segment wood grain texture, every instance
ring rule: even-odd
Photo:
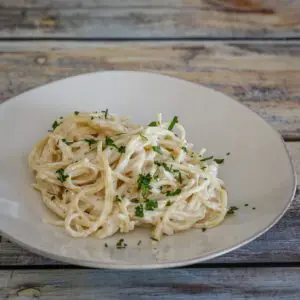
[[[166,43],[80,43],[66,42],[62,43],[50,42],[46,43],[40,42],[28,43],[16,42],[12,43],[2,42],[0,46],[0,72],[4,73],[0,78],[0,101],[4,101],[9,98],[30,89],[52,81],[81,73],[108,70],[139,70],[157,72],[181,78],[208,86],[224,93],[238,100],[249,107],[260,115],[270,124],[282,134],[286,140],[300,139],[300,43],[239,43],[205,42],[183,43],[174,42]]]
[[[294,300],[299,299],[300,289],[299,283],[300,279],[300,268],[293,268],[219,268],[175,269],[155,271],[134,271],[136,272],[101,270],[28,270],[0,271],[0,299],[54,299],[58,300],[67,299],[139,299],[145,300],[150,299],[196,299],[220,299],[224,300],[239,299],[283,299]]]
[[[239,249],[222,256],[209,261],[206,263],[235,263],[239,264],[244,263],[287,263],[300,262],[300,188],[290,208],[281,220],[270,230],[262,236],[249,244]],[[2,238],[0,245],[0,266],[4,267],[15,266],[25,266],[32,265],[36,266],[51,265],[61,265],[62,263],[51,260],[34,254],[10,242],[6,239]],[[287,145],[293,159],[298,178],[300,178],[300,142],[289,142]]]
[[[293,19],[284,17],[270,10],[259,7],[238,7],[229,7],[222,5],[222,1],[198,0],[169,0],[165,1],[155,0],[148,1],[128,0],[77,0],[73,1],[63,0],[44,0],[40,1],[26,0],[0,1],[0,37],[48,37],[97,38],[164,38],[193,37],[219,38],[226,37],[249,37],[253,38],[276,37],[300,37],[300,19]]]

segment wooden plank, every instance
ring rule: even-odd
[[[147,1],[129,0],[125,1],[121,0],[78,0],[74,1],[60,0],[26,1],[16,0],[2,1],[0,13],[0,37],[38,37],[107,38],[152,38],[207,37],[211,38],[234,37],[270,38],[279,37],[299,37],[300,29],[300,20],[284,17],[274,11],[257,6],[251,6],[243,7],[234,5],[229,6],[225,5],[226,1],[188,0],[169,0],[165,1],[155,0]],[[230,3],[238,3],[236,0]]]
[[[240,101],[259,114],[288,140],[300,138],[300,43],[225,43],[221,42],[169,43],[78,43],[66,42],[62,43],[50,42],[46,43],[42,42],[29,43],[15,42],[2,42],[0,46],[0,71],[4,74],[0,79],[0,102],[29,89],[58,79],[82,73],[106,70],[139,70],[157,72],[181,78],[208,86],[224,93]]]
[[[285,263],[300,262],[300,188],[290,208],[282,219],[270,230],[262,236],[246,246],[227,254],[209,261],[207,263],[281,263]],[[0,266],[25,266],[32,265],[36,266],[49,265],[61,265],[61,263],[36,255],[2,238],[0,245]],[[298,178],[300,178],[300,142],[289,142],[287,145],[293,159]]]
[[[300,289],[299,283],[300,277],[300,268],[265,268],[217,268],[172,269],[156,271],[123,271],[82,269],[74,270],[0,270],[0,299],[54,299],[58,300],[67,299],[161,299],[196,299],[220,299],[224,300],[237,299],[283,299],[294,300],[299,299]]]

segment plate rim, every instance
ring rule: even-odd
[[[0,110],[9,103],[20,101],[19,97],[36,90],[41,89],[66,80],[71,80],[77,77],[83,77],[91,75],[113,73],[130,73],[155,76],[162,77],[166,77],[173,80],[180,81],[208,90],[221,95],[229,100],[234,101],[249,112],[255,115],[269,127],[277,137],[284,147],[285,152],[287,156],[291,170],[293,182],[293,187],[288,198],[287,203],[282,211],[271,221],[269,225],[251,236],[234,245],[218,251],[213,251],[209,254],[203,257],[199,257],[175,261],[165,262],[161,262],[139,265],[141,264],[112,262],[106,263],[101,261],[84,259],[79,260],[74,258],[63,255],[58,255],[39,248],[33,247],[4,232],[0,228],[0,234],[4,237],[21,247],[35,254],[61,262],[81,266],[95,268],[100,268],[122,270],[140,270],[181,267],[203,262],[220,256],[244,246],[262,235],[272,228],[283,216],[289,208],[295,197],[297,186],[297,176],[293,161],[285,143],[282,137],[277,130],[276,130],[259,115],[246,106],[241,103],[236,99],[216,90],[191,81],[153,71],[112,70],[83,73],[67,77],[47,83],[37,87],[32,88],[24,92],[6,100],[0,106]]]

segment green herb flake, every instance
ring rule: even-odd
[[[62,142],[63,142],[68,145],[70,145],[74,142],[68,141],[64,138],[63,137]]]
[[[174,127],[177,122],[178,124],[178,116],[174,116],[170,124],[169,125],[168,130],[170,130],[171,131]]]
[[[105,142],[107,146],[109,146],[113,147],[118,148],[115,144],[113,140],[113,139],[108,136],[106,136]]]
[[[216,164],[220,164],[224,163],[224,159],[216,159],[218,158],[214,159],[214,162],[218,163]]]
[[[248,204],[243,205],[246,207],[247,207],[250,205]]]
[[[83,140],[89,144],[90,147],[92,144],[96,144],[98,141],[94,139],[85,139]]]
[[[188,153],[188,151],[186,147],[184,145],[181,149],[185,152]]]
[[[91,116],[90,119],[93,120],[94,118],[94,116]]]
[[[202,228],[202,232],[205,232],[207,229],[208,228]]]
[[[121,203],[122,201],[122,200],[119,195],[116,195],[116,201]]]
[[[151,239],[157,242],[159,241],[159,240],[153,237],[150,237]]]
[[[161,163],[156,161],[154,163],[158,166],[160,167],[161,165],[166,171],[171,172],[172,172],[172,166],[170,167],[164,162]]]
[[[126,147],[125,146],[121,146],[118,148],[118,152],[121,153],[125,153],[126,151]]]
[[[168,200],[166,204],[167,207],[171,206],[173,203],[172,201]]]
[[[105,142],[107,146],[113,147],[117,149],[120,153],[125,153],[126,149],[126,147],[124,146],[117,147],[117,146],[114,142],[112,138],[108,136],[106,136]]]
[[[209,160],[214,158],[214,156],[209,156],[211,157],[207,157],[200,160],[202,162]]]
[[[104,115],[105,119],[109,118],[108,117],[108,109],[104,110],[106,111],[100,111],[105,114]]]
[[[51,200],[54,201],[56,197],[54,195],[53,197],[52,195]]]
[[[66,174],[64,174],[64,170],[65,169],[61,168],[55,171],[57,172],[55,172],[57,175],[57,179],[62,183],[70,176]]]
[[[149,173],[145,175],[141,174],[140,173],[137,182],[138,186],[138,190],[141,190],[142,192],[142,196],[145,197],[147,193],[150,188],[150,184],[152,177],[150,173]]]
[[[158,204],[157,200],[153,200],[147,199],[145,203],[145,209],[151,211],[155,210],[154,209],[158,208]]]
[[[127,244],[125,243],[123,238],[121,238],[116,244],[116,248],[119,249],[125,249],[127,246]]]
[[[139,247],[141,245],[142,241],[140,239],[137,244]]]
[[[140,202],[138,198],[134,198],[130,200],[132,203],[139,203]]]
[[[62,124],[62,122],[60,123],[56,120],[55,120],[52,125],[52,130],[54,131],[58,126]]]
[[[166,194],[168,196],[175,196],[180,194],[181,193],[181,189],[176,189],[175,191],[171,192],[172,191],[167,191]]]
[[[135,216],[143,218],[141,217],[144,217],[144,211],[143,206],[141,203],[140,205],[135,207]]]
[[[178,174],[178,177],[176,178],[179,183],[181,184],[183,180],[182,179],[182,175],[180,171],[178,170],[173,170],[174,173]]]
[[[253,207],[252,210],[255,210],[256,208],[257,207]]]
[[[104,245],[106,249],[108,246],[108,244],[106,243]]]
[[[77,115],[79,114],[79,111],[74,111],[74,114]]]
[[[239,209],[235,206],[231,206],[227,211],[227,215],[229,215],[234,214],[236,210],[237,210]]]
[[[158,126],[158,122],[154,121],[151,122],[147,125],[150,127],[157,127]]]
[[[160,154],[163,154],[161,149],[160,146],[152,146],[153,151],[154,151]]]
[[[228,156],[232,153],[228,152],[227,151],[226,156]]]

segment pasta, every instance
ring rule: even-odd
[[[152,228],[152,238],[159,241],[163,235],[170,235],[193,227],[205,229],[218,225],[225,217],[227,210],[227,193],[222,181],[217,178],[218,164],[224,160],[204,157],[205,149],[193,153],[192,146],[185,140],[185,130],[176,117],[170,122],[163,123],[161,115],[147,126],[141,126],[130,123],[127,118],[111,114],[106,111],[89,113],[83,112],[75,112],[65,117],[60,117],[53,123],[51,131],[35,145],[29,156],[29,165],[35,176],[34,186],[41,194],[44,204],[57,216],[57,220],[47,220],[51,224],[64,227],[66,232],[73,237],[86,237],[92,235],[98,238],[104,238],[119,232],[123,233],[132,231],[138,226],[148,226]]]

